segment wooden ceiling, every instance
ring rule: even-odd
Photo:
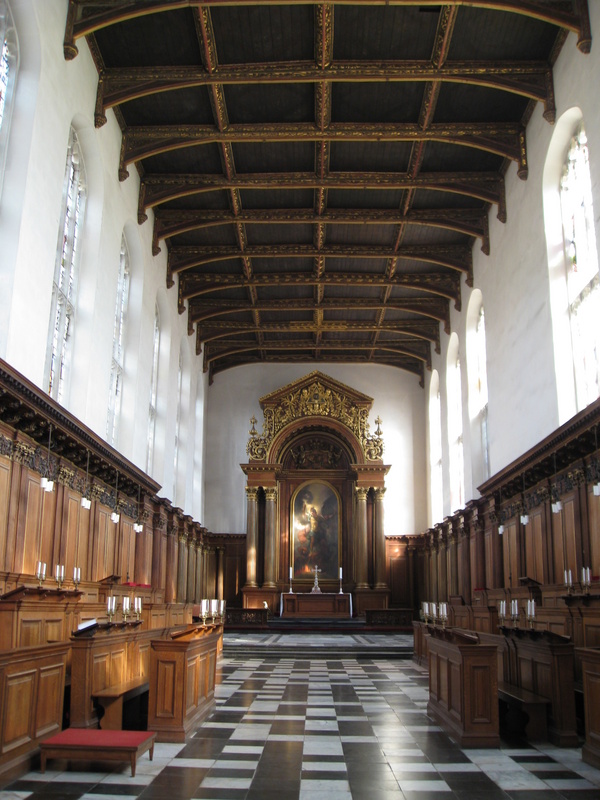
[[[431,346],[440,351],[440,323],[449,334],[450,303],[461,309],[461,277],[471,286],[473,246],[489,253],[488,212],[507,220],[503,174],[514,161],[521,179],[528,178],[526,123],[538,101],[549,124],[555,119],[552,67],[569,31],[575,33],[580,51],[590,52],[588,0],[482,0],[436,3],[431,0],[316,4],[298,0],[254,2],[175,0],[71,0],[65,34],[65,58],[76,57],[78,39],[86,37],[99,72],[95,125],[104,125],[108,108],[115,112],[123,132],[119,178],[124,181],[134,167],[141,177],[138,217],[140,224],[152,219],[154,252],[168,251],[167,285],[173,288],[210,377],[229,367],[262,362],[338,362],[388,364],[422,376],[431,365]]]

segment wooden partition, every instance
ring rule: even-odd
[[[109,627],[101,627],[89,635],[73,637],[71,641],[72,654],[70,724],[74,727],[96,727],[98,723],[98,713],[93,698],[100,692],[114,686],[127,683],[135,678],[149,675],[151,641],[168,635],[171,629],[143,630],[138,626],[116,624]]]
[[[600,769],[600,716],[599,712],[600,706],[600,647],[597,648],[582,648],[578,652],[582,667],[582,677],[585,711],[585,743],[582,749],[582,760]]]
[[[64,642],[57,644],[19,648],[0,654],[0,774],[5,774],[26,766],[41,741],[45,738],[60,731],[62,726],[65,678],[69,645]]]
[[[219,624],[195,627],[174,637],[169,635],[159,640],[153,639],[151,643],[150,657],[148,729],[157,732],[157,742],[184,742],[189,732],[211,713],[214,705],[214,691],[216,676],[217,649],[222,635],[222,628]]]
[[[505,679],[511,684],[551,700],[550,724],[548,731],[550,740],[556,745],[566,747],[578,747],[578,739],[576,725],[574,690],[574,644],[566,638],[550,632],[524,628],[511,629],[502,627],[502,631],[507,641],[508,668],[505,672]]]
[[[463,747],[500,747],[499,729],[497,665],[497,650],[495,646],[480,644],[477,635],[428,626],[429,685],[430,697],[426,712],[432,717]]]
[[[20,586],[3,596],[0,601],[0,651],[42,644],[53,641],[66,641],[79,622],[78,605],[82,593],[75,590],[59,590],[55,588],[33,587]]]

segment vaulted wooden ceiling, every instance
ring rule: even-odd
[[[141,174],[138,221],[152,220],[154,251],[168,249],[167,285],[173,288],[210,377],[229,367],[260,362],[342,362],[386,364],[410,371],[421,379],[431,363],[431,347],[440,350],[440,328],[449,333],[450,302],[460,309],[462,276],[471,286],[473,246],[489,253],[488,212],[507,220],[503,174],[514,161],[521,179],[528,178],[526,125],[536,103],[541,102],[549,124],[555,122],[552,67],[569,31],[575,33],[580,51],[590,52],[588,0],[493,0],[440,2],[405,0],[311,3],[300,0],[253,2],[174,0],[70,0],[64,47],[66,59],[76,57],[78,39],[86,37],[99,72],[95,125],[104,125],[108,108],[115,112],[123,132],[119,177],[124,181],[133,167]]]

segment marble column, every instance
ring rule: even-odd
[[[263,588],[267,588],[271,589],[276,588],[276,536],[277,502],[278,490],[275,488],[267,488],[265,491],[266,504],[265,515],[265,526],[264,581]]]
[[[355,490],[356,499],[355,510],[355,526],[356,578],[356,589],[369,589],[368,578],[367,530],[367,498],[368,490],[358,486]]]
[[[252,588],[257,587],[257,558],[258,536],[258,489],[255,487],[246,487],[247,503],[247,521],[246,554],[247,561],[246,572],[246,586]]]
[[[375,502],[374,536],[375,562],[375,589],[388,589],[386,578],[386,549],[384,529],[384,516],[383,501],[385,493],[385,488],[379,488],[374,490]]]

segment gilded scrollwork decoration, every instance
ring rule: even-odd
[[[360,443],[366,460],[375,461],[382,458],[384,445],[381,428],[382,420],[378,417],[376,421],[377,429],[371,435],[368,421],[369,407],[365,402],[360,403],[352,397],[351,390],[345,391],[343,385],[336,382],[317,372],[309,383],[301,381],[299,386],[291,385],[288,391],[278,396],[276,403],[263,405],[264,420],[261,435],[256,429],[257,419],[253,416],[250,421],[251,426],[246,451],[251,460],[266,460],[271,443],[277,434],[288,425],[298,419],[314,417],[325,417],[341,423],[351,431]]]

